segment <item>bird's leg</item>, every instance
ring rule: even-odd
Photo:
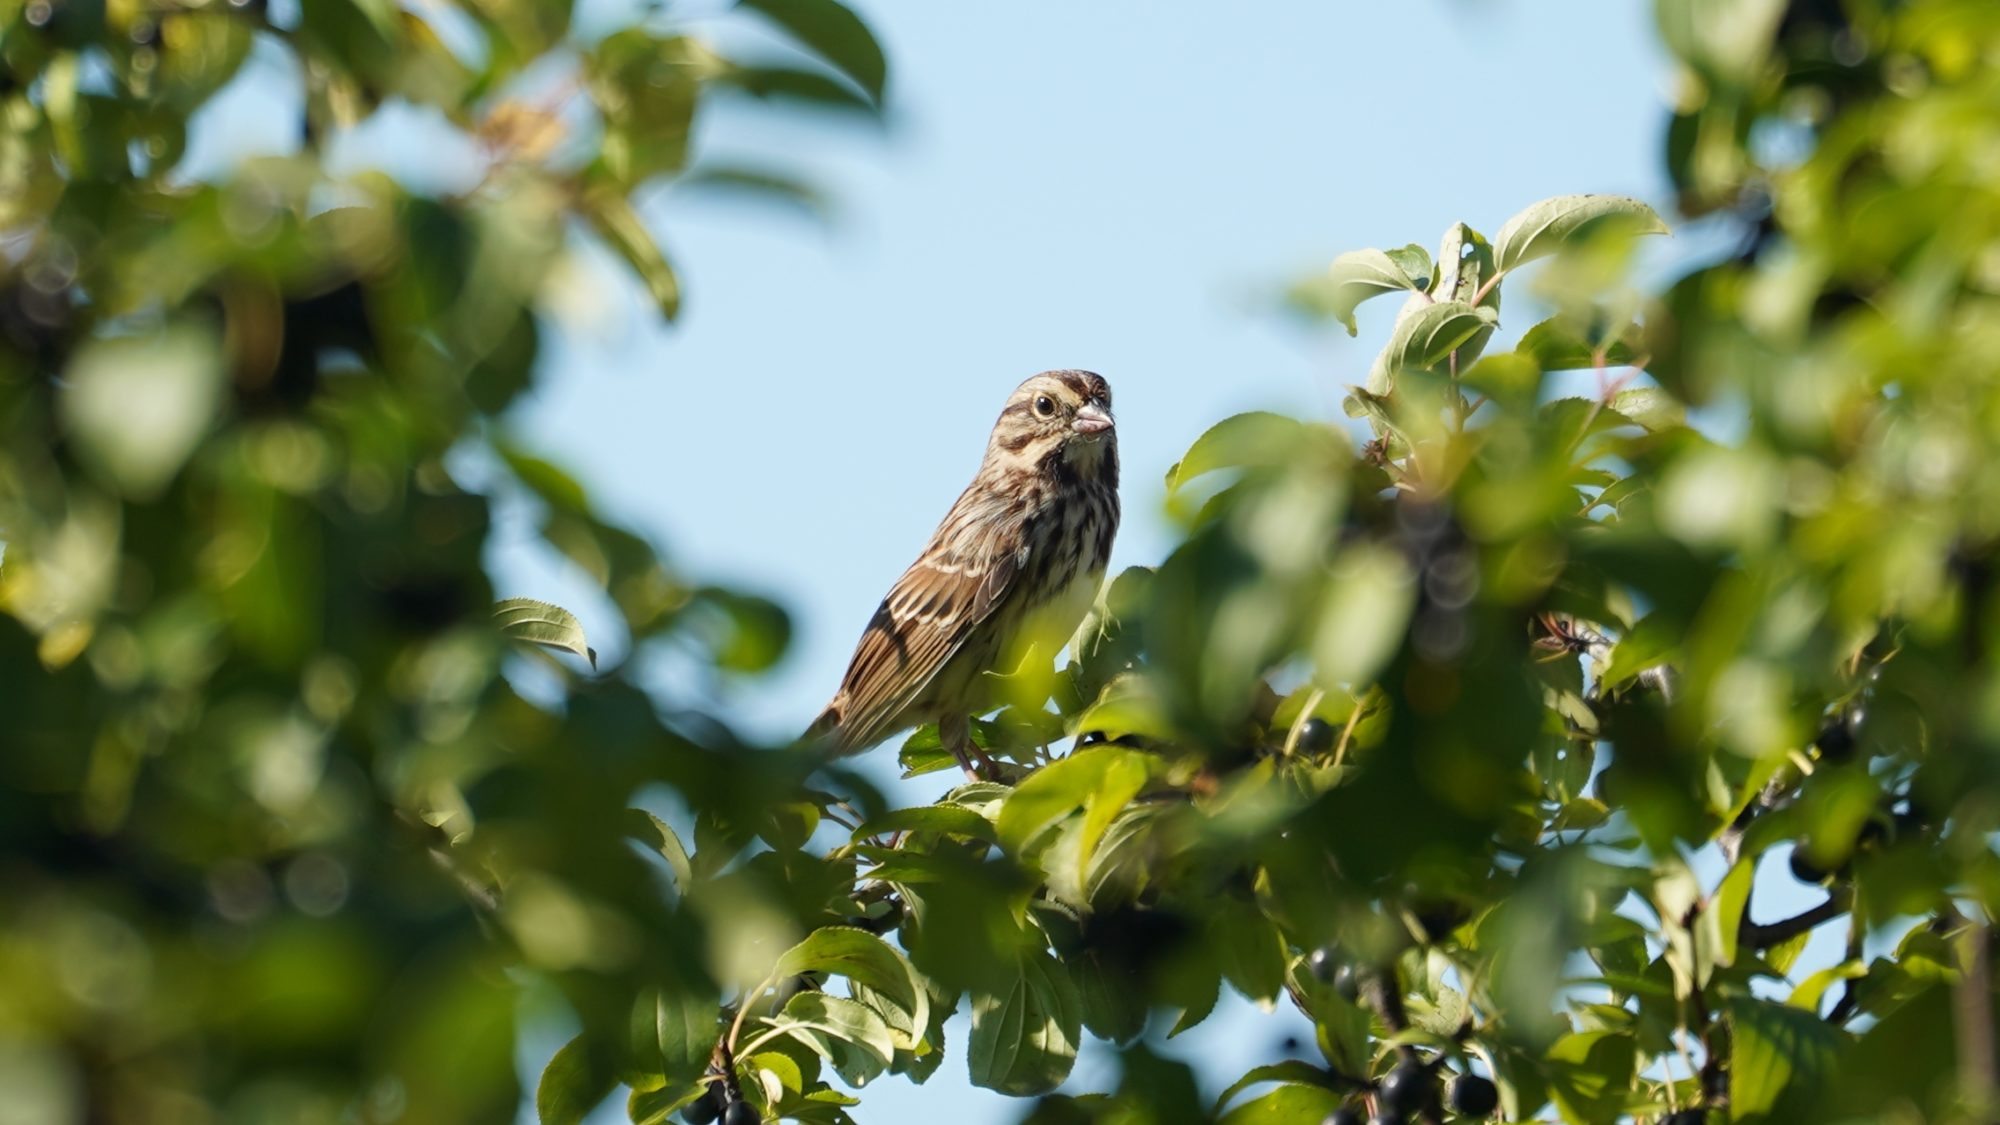
[[[939,720],[940,741],[951,751],[969,781],[993,780],[995,772],[994,764],[972,739],[969,717],[962,715],[952,715]]]

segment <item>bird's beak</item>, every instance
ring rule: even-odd
[[[1094,400],[1086,403],[1078,409],[1072,422],[1072,429],[1083,436],[1094,436],[1113,429],[1114,419],[1105,407]]]

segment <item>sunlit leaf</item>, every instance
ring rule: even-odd
[[[803,991],[792,997],[781,1014],[768,1020],[771,1027],[801,1041],[827,1061],[851,1085],[861,1085],[879,1075],[892,1059],[895,1049],[894,1035],[878,1013],[855,1001],[814,991]]]
[[[1031,1096],[1052,1090],[1067,1077],[1075,1061],[1081,1027],[1081,1005],[1067,970],[1043,954],[1035,953],[1021,959],[1018,978],[1003,994],[974,993],[971,1006],[972,1030],[967,1050],[972,1084],[1014,1096]]]
[[[1795,1112],[1787,1107],[1811,1105],[1831,1071],[1848,1036],[1811,1013],[1795,1007],[1745,998],[1728,1004],[1731,1030],[1731,1119],[1754,1122],[1799,1120]]]
[[[1531,205],[1508,220],[1493,241],[1496,264],[1500,271],[1510,271],[1521,265],[1554,253],[1589,225],[1607,220],[1624,223],[1633,234],[1667,233],[1668,228],[1651,207],[1639,200],[1613,195],[1573,195],[1550,198]]]
[[[537,1087],[535,1100],[538,1119],[543,1125],[579,1125],[591,1109],[608,1095],[615,1083],[608,1070],[599,1074],[590,1062],[584,1038],[578,1037],[561,1047],[544,1069]]]
[[[929,993],[925,982],[902,954],[873,933],[845,927],[823,927],[783,954],[772,971],[772,977],[782,979],[809,972],[821,972],[843,976],[886,997],[909,1014],[909,1025],[921,1029],[929,1023]],[[915,1042],[904,1042],[891,1045],[911,1049]]]
[[[553,604],[525,598],[509,598],[496,604],[494,613],[498,626],[502,632],[515,639],[571,653],[587,659],[594,669],[596,665],[596,652],[586,644],[581,622],[570,612]]]
[[[649,291],[662,316],[670,321],[679,316],[680,288],[676,274],[654,236],[626,198],[617,191],[602,190],[589,193],[583,201],[584,212],[600,235],[626,261]]]
[[[1290,297],[1293,304],[1314,314],[1333,318],[1343,325],[1351,337],[1359,332],[1353,311],[1361,302],[1384,293],[1399,291],[1418,292],[1418,284],[1412,274],[1384,251],[1370,249],[1347,252],[1338,256],[1324,275],[1308,279],[1293,287]],[[1429,278],[1426,268],[1421,278],[1427,287]],[[1407,264],[1416,264],[1405,252]],[[1420,248],[1411,247],[1418,255],[1423,254]]]
[[[1407,311],[1398,321],[1389,341],[1371,368],[1367,388],[1371,393],[1382,394],[1393,388],[1397,375],[1408,370],[1430,370],[1443,366],[1455,350],[1495,324],[1497,315],[1491,309],[1454,301],[1440,301]]]
[[[1167,473],[1167,487],[1171,491],[1198,477],[1220,469],[1282,464],[1294,454],[1305,434],[1304,424],[1290,417],[1266,412],[1251,412],[1233,416],[1218,423],[1205,432]]]
[[[1270,1092],[1232,1109],[1220,1118],[1222,1125],[1288,1125],[1295,1122],[1309,1122],[1319,1120],[1334,1110],[1342,1100],[1340,1095],[1323,1087],[1294,1084],[1285,1084]]]
[[[186,461],[215,417],[223,384],[222,356],[214,333],[186,323],[154,335],[104,340],[86,345],[71,361],[62,386],[61,413],[81,455],[115,488],[140,501],[156,496]]]

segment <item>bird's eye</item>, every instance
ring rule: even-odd
[[[1038,415],[1045,417],[1052,415],[1055,409],[1055,405],[1052,399],[1045,394],[1037,397],[1034,403],[1034,408]]]

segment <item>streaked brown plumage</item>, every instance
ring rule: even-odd
[[[1031,652],[1049,660],[1079,622],[1099,589],[1119,519],[1117,454],[1108,383],[1095,373],[1063,369],[1032,376],[1016,389],[994,425],[979,472],[942,520],[915,563],[900,577],[867,625],[836,695],[812,728],[842,754],[863,750],[901,729],[937,721],[942,739],[970,776],[982,756],[970,739],[970,718],[997,706],[986,672],[1012,672]]]

